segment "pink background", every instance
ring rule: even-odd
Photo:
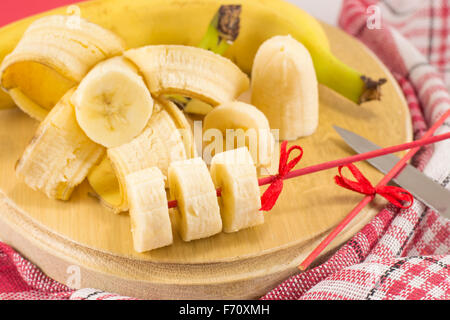
[[[54,8],[73,3],[79,2],[82,0],[0,0],[0,27],[9,23],[28,16]],[[286,0],[302,8],[321,20],[333,25],[336,25],[337,18],[342,0]]]
[[[2,26],[25,17],[48,10],[69,4],[80,2],[80,0],[0,0],[0,26]]]

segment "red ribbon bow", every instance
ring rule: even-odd
[[[264,193],[261,198],[262,207],[261,207],[260,211],[270,211],[275,204],[283,188],[283,180],[286,175],[296,166],[301,159],[303,155],[303,149],[299,146],[291,146],[287,151],[287,141],[283,141],[281,145],[280,154],[280,158],[278,174],[275,177],[275,179]],[[290,153],[295,150],[299,150],[300,154],[289,162]]]
[[[338,167],[339,175],[335,176],[335,180],[336,184],[347,189],[363,194],[368,195],[373,195],[378,194],[388,200],[392,204],[400,208],[406,209],[411,207],[413,203],[413,196],[406,190],[402,188],[393,186],[384,186],[374,187],[370,182],[361,172],[355,165],[351,164],[347,165]],[[347,167],[351,172],[357,181],[353,181],[346,178],[342,175],[342,168]],[[401,203],[401,201],[409,201],[409,204],[406,206]]]

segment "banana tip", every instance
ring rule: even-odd
[[[359,104],[370,101],[375,100],[380,100],[381,96],[381,86],[387,82],[387,80],[388,79],[382,78],[378,80],[374,80],[370,78],[365,76],[361,76],[361,79],[364,83],[364,90],[359,100]]]

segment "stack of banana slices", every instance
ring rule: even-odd
[[[222,232],[233,232],[263,223],[257,174],[257,168],[269,163],[273,153],[275,140],[270,132],[269,122],[263,112],[251,105],[236,99],[250,88],[249,78],[230,60],[204,49],[178,45],[155,45],[126,50],[124,41],[110,31],[82,19],[77,29],[70,26],[66,16],[50,16],[39,19],[30,26],[15,49],[4,60],[0,68],[1,86],[24,112],[41,122],[33,138],[16,164],[16,173],[29,187],[42,192],[52,199],[69,200],[74,189],[87,178],[102,203],[116,213],[129,212],[135,251],[143,252],[169,245],[173,242],[172,229],[174,225],[184,242],[204,238]],[[204,120],[205,128],[225,133],[229,129],[255,129],[256,152],[250,152],[246,142],[240,149],[235,146],[224,152],[216,152],[208,165],[198,156],[190,118],[166,96],[179,95],[193,98],[212,107]],[[168,200],[177,200],[176,216],[169,215]],[[221,197],[217,197],[216,188],[221,188]]]

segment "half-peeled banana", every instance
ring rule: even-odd
[[[41,121],[68,90],[81,81],[91,68],[99,62],[109,57],[117,55],[124,51],[125,45],[123,41],[112,32],[81,18],[76,17],[76,25],[73,24],[73,17],[67,16],[54,15],[38,19],[30,25],[13,51],[3,61],[0,68],[0,74],[1,86],[8,91],[15,102],[22,110],[34,118]]]
[[[33,189],[42,191],[50,198],[55,199],[68,200],[74,188],[84,180],[90,170],[101,158],[104,153],[104,148],[93,142],[86,136],[77,123],[73,107],[69,101],[74,89],[64,95],[60,102],[54,107],[38,128],[36,133],[16,166],[16,174],[24,179],[25,183]]]
[[[212,52],[202,49],[188,46],[176,45],[153,45],[127,51],[123,54],[136,64],[144,76],[151,93],[156,96],[164,94],[179,94],[200,99],[205,102],[215,105],[236,99],[240,94],[249,88],[249,78],[230,60]]]

